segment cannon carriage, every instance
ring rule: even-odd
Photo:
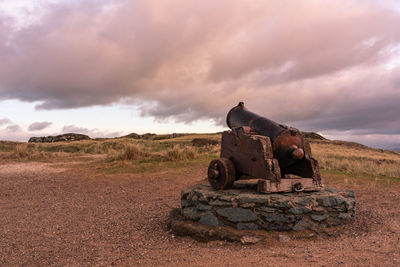
[[[231,188],[235,180],[258,179],[257,191],[261,193],[304,191],[318,191],[323,187],[317,161],[312,157],[309,143],[303,137],[299,130],[280,124],[249,111],[244,107],[244,103],[240,102],[237,106],[231,109],[227,116],[227,124],[231,131],[226,131],[222,133],[221,151],[220,158],[211,161],[208,170],[208,180],[215,190]]]

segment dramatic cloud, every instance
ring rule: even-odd
[[[223,0],[217,1],[158,1],[154,0],[138,1],[72,1],[62,4],[42,5],[43,15],[37,23],[13,32],[9,19],[0,16],[0,99],[19,99],[25,101],[41,101],[37,109],[56,109],[108,104],[121,101],[141,106],[142,115],[153,116],[160,120],[171,118],[186,122],[209,117],[222,122],[229,108],[243,100],[250,109],[276,120],[311,130],[329,131],[338,130],[353,131],[354,135],[369,134],[400,135],[400,67],[395,62],[400,56],[400,13],[379,1],[336,0],[318,1],[256,1]]]
[[[45,121],[43,122],[35,122],[28,126],[28,131],[39,131],[44,129],[52,125],[52,123],[50,122]]]

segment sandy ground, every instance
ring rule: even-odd
[[[311,239],[291,240],[282,244],[276,239],[277,233],[271,233],[271,238],[254,245],[245,245],[220,241],[202,243],[195,241],[188,237],[176,237],[168,230],[165,223],[171,208],[179,207],[180,190],[205,178],[205,168],[172,169],[164,172],[147,174],[103,175],[96,174],[93,170],[71,164],[62,168],[46,163],[0,163],[0,266],[113,266],[286,266],[290,265],[341,266],[400,266],[400,183],[389,185],[368,182],[355,184],[326,179],[327,185],[344,189],[355,187],[357,199],[357,221],[344,228],[336,229],[333,236],[321,236]]]

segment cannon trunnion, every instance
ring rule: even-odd
[[[238,106],[234,107],[228,114],[227,119],[227,124],[233,130],[223,132],[222,137],[220,158],[211,161],[208,170],[208,179],[211,185],[217,190],[231,188],[235,180],[251,179],[258,178],[257,191],[264,193],[302,191],[313,191],[322,189],[322,184],[317,161],[311,155],[311,149],[309,144],[297,129],[288,127],[269,120],[247,110],[241,101]]]

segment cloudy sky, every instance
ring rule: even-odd
[[[226,129],[224,122],[227,111],[241,100],[251,110],[277,121],[308,131],[317,131],[330,138],[351,140],[382,148],[400,142],[400,5],[388,0],[306,0],[300,1],[184,0],[80,0],[0,0],[0,139],[25,140],[30,136],[71,132],[81,132],[94,136],[114,136],[128,133],[213,132]]]

